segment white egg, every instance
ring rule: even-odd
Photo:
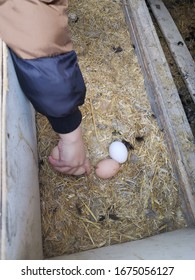
[[[109,153],[110,157],[120,163],[124,163],[127,160],[128,156],[128,151],[126,147],[122,142],[118,141],[115,141],[111,143],[109,147]]]

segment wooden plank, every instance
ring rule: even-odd
[[[147,7],[144,0],[124,0],[123,2],[126,19],[140,64],[144,75],[146,88],[151,104],[153,110],[164,133],[170,156],[181,194],[181,196],[183,211],[189,224],[195,224],[195,150],[194,137],[191,130],[182,105],[175,85],[167,62]]]
[[[22,92],[18,82],[11,57],[5,43],[3,43],[2,56],[2,112],[1,110],[2,123],[1,136],[2,142],[1,151],[1,179],[0,230],[0,259],[42,259],[41,221],[40,206],[39,184],[38,179],[38,164],[37,149],[36,132],[34,110],[31,105]]]
[[[2,81],[2,68],[3,64],[2,59],[3,59],[2,48],[2,41],[0,38],[0,134],[2,131],[2,92],[3,88]],[[1,160],[2,144],[2,140],[0,136],[0,158]],[[0,206],[1,204],[1,190],[0,192]],[[0,169],[2,165],[2,161],[0,167]],[[0,171],[1,173],[1,169]],[[1,177],[2,179],[2,176]]]
[[[193,100],[195,103],[195,63],[187,47],[183,38],[180,33],[171,16],[164,4],[162,0],[148,0],[149,5],[154,15],[163,34],[170,50],[175,61],[181,74],[186,85]]]
[[[3,194],[5,188],[6,182],[6,148],[5,150],[6,144],[6,132],[5,134],[6,128],[6,119],[5,115],[6,107],[6,96],[7,82],[6,84],[7,78],[6,63],[5,58],[6,60],[5,49],[5,45],[1,40],[0,43],[0,47],[1,49],[0,53],[1,57],[0,62],[1,62],[0,66],[1,76],[1,106],[0,129],[0,134],[1,132],[0,139],[1,137],[0,146],[1,151],[0,156],[1,163],[0,167],[1,171],[0,196],[0,227],[0,259],[4,259],[4,253],[3,253],[5,249],[3,240],[5,240],[6,236],[6,219],[4,219],[6,201],[6,197]]]
[[[2,171],[3,173],[2,166],[2,136],[1,138],[2,132],[2,87],[3,89],[2,82],[2,48],[2,41],[0,38],[0,260],[1,258],[1,251],[2,244],[1,246],[2,232]]]

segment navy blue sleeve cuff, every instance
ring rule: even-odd
[[[48,119],[53,129],[56,133],[64,134],[69,133],[75,130],[80,124],[82,120],[82,115],[79,109],[75,111],[75,112],[64,117],[55,117],[47,116]]]

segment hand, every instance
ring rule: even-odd
[[[91,166],[90,168],[90,163],[88,158],[86,158],[86,154],[84,144],[82,137],[81,127],[80,125],[77,129],[70,133],[66,134],[59,134],[60,138],[58,145],[54,148],[50,156],[49,157],[49,161],[55,170],[65,174],[72,175],[81,175],[85,173],[88,175],[90,172]]]

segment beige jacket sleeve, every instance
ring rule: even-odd
[[[0,36],[9,47],[20,57],[26,59],[31,59],[35,58],[53,56],[68,52],[72,50],[72,45],[68,29],[68,15],[67,17],[68,0],[0,0]]]

